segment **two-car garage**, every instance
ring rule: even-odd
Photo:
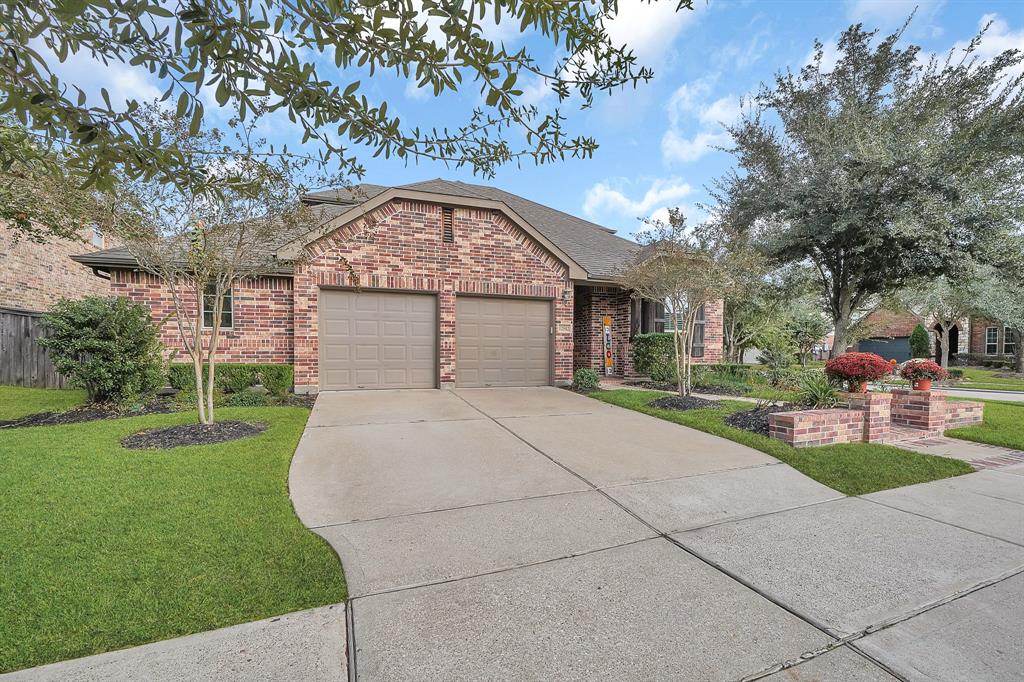
[[[439,385],[440,337],[438,296],[430,293],[393,292],[322,289],[319,296],[319,342],[320,390],[415,388],[433,388]],[[464,387],[549,385],[552,377],[551,346],[552,342],[551,301],[535,299],[457,295],[455,301],[455,384]]]

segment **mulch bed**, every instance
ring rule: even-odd
[[[256,435],[266,430],[266,424],[235,421],[221,421],[211,425],[189,424],[147,430],[129,436],[122,440],[122,446],[129,449],[164,449],[184,446],[213,444],[236,440]]]
[[[674,392],[678,391],[678,386],[672,383],[648,381],[634,381],[632,382],[626,382],[626,385],[652,390]],[[700,393],[728,396],[741,396],[745,395],[744,391],[739,389],[720,387],[709,387],[694,385],[693,390]]]
[[[700,409],[715,408],[720,406],[719,402],[692,396],[683,397],[681,396],[668,396],[649,401],[648,406],[659,409],[683,411],[689,410]]]
[[[158,400],[136,409],[127,409],[104,405],[88,405],[57,413],[53,412],[46,412],[33,414],[13,420],[0,421],[0,428],[15,428],[39,426],[49,426],[79,423],[93,421],[156,414],[164,414],[179,411],[179,407],[169,400]]]
[[[755,408],[750,410],[739,411],[728,415],[724,418],[725,423],[733,427],[764,435],[769,435],[769,415],[774,413],[794,411],[802,408],[794,405],[774,405],[772,406]]]

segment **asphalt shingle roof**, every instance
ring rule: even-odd
[[[402,189],[503,202],[583,268],[592,279],[609,279],[614,277],[640,247],[635,243],[615,235],[613,230],[494,187],[440,179],[395,186]],[[342,214],[354,206],[371,199],[391,187],[366,183],[347,188],[306,194],[304,201],[322,208],[324,221]],[[138,264],[126,248],[114,248],[73,257],[76,261],[94,267],[134,267]],[[267,246],[276,250],[279,243]]]

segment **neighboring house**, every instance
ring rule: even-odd
[[[656,303],[635,301],[614,281],[617,274],[639,247],[614,231],[495,188],[438,179],[395,187],[372,185],[308,195],[304,201],[323,207],[325,223],[302,239],[268,247],[292,267],[277,276],[260,278],[233,289],[218,356],[225,362],[292,362],[297,392],[344,389],[565,384],[571,380],[574,369],[585,366],[616,375],[632,375],[631,339],[634,334],[657,330],[664,314]],[[74,257],[109,279],[112,291],[148,303],[160,320],[173,310],[165,286],[140,269],[126,249],[113,249]],[[722,306],[719,302],[703,311],[695,352],[703,363],[722,360]],[[165,322],[162,337],[169,349],[181,348],[174,324]],[[345,260],[359,277],[359,288],[351,287]]]
[[[60,298],[80,298],[91,295],[108,295],[110,291],[108,283],[94,276],[90,268],[71,259],[73,255],[102,250],[109,245],[98,231],[84,228],[80,240],[51,239],[41,244],[30,241],[5,224],[0,224],[0,308],[39,312],[45,311]]]
[[[901,363],[910,358],[909,338],[916,324],[922,323],[930,332],[931,355],[937,361],[941,360],[941,349],[940,336],[934,321],[925,321],[908,311],[896,311],[884,309],[875,312],[868,316],[866,323],[871,336],[857,343],[857,351],[876,353],[886,359],[894,358]],[[998,322],[979,317],[962,318],[950,329],[951,365],[959,361],[962,365],[971,359],[1007,357],[1012,357],[1015,349],[1012,335]]]

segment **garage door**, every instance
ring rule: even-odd
[[[908,337],[898,337],[889,339],[871,339],[861,340],[857,346],[858,351],[874,353],[887,360],[894,359],[901,363],[911,358],[911,352]]]
[[[550,384],[551,302],[533,300],[458,296],[456,304],[456,383],[460,386],[516,386],[545,385]]]
[[[319,301],[320,390],[407,388],[432,388],[436,386],[436,300],[434,296],[418,294],[321,290]]]

